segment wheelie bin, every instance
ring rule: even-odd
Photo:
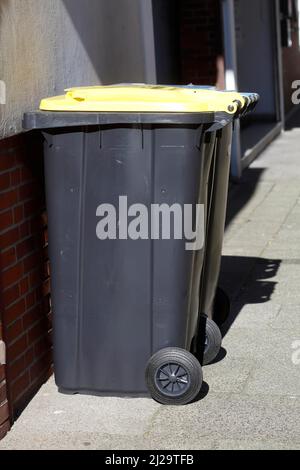
[[[191,86],[185,87],[132,84],[101,87],[82,87],[67,90],[65,95],[42,100],[39,111],[28,113],[24,116],[24,129],[40,129],[44,137],[45,171],[54,338],[54,362],[55,378],[60,391],[71,393],[85,392],[106,395],[150,395],[159,402],[166,404],[187,404],[196,397],[202,385],[202,366],[215,358],[221,346],[221,333],[211,317],[219,273],[227,198],[232,130],[234,121],[258,100],[258,95],[223,92]],[[187,219],[193,228],[194,243],[177,224],[181,213],[181,223]],[[174,227],[168,231],[163,224],[174,220]],[[205,334],[200,334],[200,324],[205,319]]]

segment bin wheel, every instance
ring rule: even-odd
[[[206,365],[210,363],[215,359],[219,352],[221,348],[222,340],[222,336],[219,328],[216,323],[212,320],[206,317],[205,338],[205,342],[203,356],[203,365]]]
[[[183,349],[174,347],[170,347],[159,350],[151,357],[148,362],[145,376],[148,389],[153,399],[162,404],[169,405],[184,405],[190,403],[198,394],[201,388],[203,379],[202,368],[199,362],[194,355]]]

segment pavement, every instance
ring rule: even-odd
[[[184,407],[170,407],[160,405],[150,399],[128,399],[58,394],[52,378],[43,386],[18,419],[9,433],[0,443],[0,449],[97,449],[115,450],[130,449],[174,449],[178,450],[201,449],[300,449],[300,222],[300,129],[291,129],[272,143],[244,174],[241,184],[231,187],[222,265],[221,283],[232,299],[231,315],[224,327],[223,347],[218,361],[204,368],[204,383],[200,400]]]

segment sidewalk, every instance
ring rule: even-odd
[[[12,430],[0,444],[0,449],[236,449],[300,449],[300,365],[293,364],[293,342],[300,340],[300,130],[295,128],[278,138],[245,173],[242,183],[231,190],[221,278],[221,283],[233,300],[231,316],[224,330],[222,360],[204,368],[204,384],[201,401],[184,407],[164,407],[149,399],[123,399],[86,396],[67,396],[58,393],[52,379],[43,386],[15,424]]]

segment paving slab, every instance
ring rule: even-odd
[[[236,393],[242,393],[246,387],[248,381],[255,366],[255,361],[247,358],[232,357],[229,355],[218,362],[210,365],[204,368],[203,372],[205,381],[209,384],[209,389],[208,393],[217,393],[221,394]]]
[[[289,362],[291,357],[291,343],[299,338],[299,332],[294,330],[285,330],[262,327],[261,324],[257,324],[257,328],[251,328],[246,326],[242,328],[238,327],[231,328],[224,338],[222,343],[227,352],[230,357],[254,358],[260,360],[275,356],[278,361],[283,361]],[[299,378],[299,385],[300,383],[300,376]]]
[[[215,443],[215,450],[267,450],[300,450],[300,442],[298,442],[287,440],[267,440],[262,437],[256,440],[252,439],[244,440],[230,440],[224,439]]]
[[[279,322],[275,323],[277,319],[282,308],[281,304],[277,304],[274,302],[267,302],[255,304],[246,304],[237,301],[233,304],[231,308],[234,319],[232,326],[232,328],[247,328],[255,330],[259,328],[267,328],[274,325],[274,324],[278,326]]]
[[[299,304],[293,305],[285,302],[282,306],[278,314],[271,322],[271,327],[283,330],[287,330],[296,332],[296,335],[299,336],[300,341],[300,309]]]
[[[291,442],[300,442],[300,430],[297,418],[300,412],[300,398],[275,397],[271,398],[262,394],[256,396],[217,394],[209,393],[207,397],[196,405],[190,405],[185,407],[177,408],[176,413],[172,407],[163,407],[160,413],[155,416],[148,434],[148,438],[165,439],[170,439],[170,430],[172,430],[174,448],[179,440],[189,438],[194,443],[202,443],[204,439],[213,440],[247,440],[258,440],[262,439],[280,441],[282,437]]]
[[[291,341],[288,357],[281,357],[279,358],[275,355],[267,357],[255,362],[251,370],[251,374],[243,390],[247,395],[258,396],[262,394],[269,396],[272,401],[275,396],[284,396],[293,399],[296,397],[300,398],[299,376],[300,374],[300,364],[297,365],[293,363],[292,358],[293,351],[292,346],[293,341]]]

